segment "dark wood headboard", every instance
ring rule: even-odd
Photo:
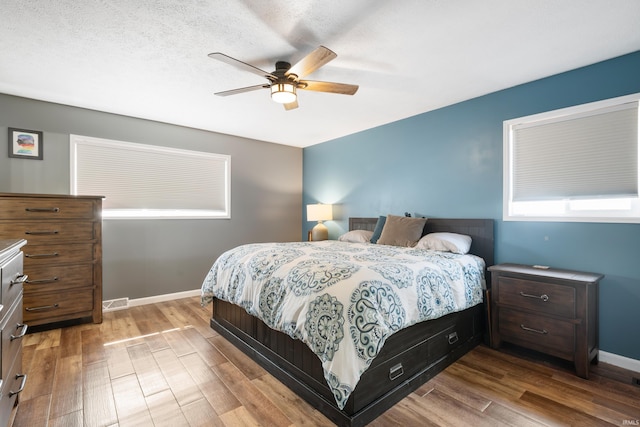
[[[434,232],[450,232],[468,235],[472,238],[472,244],[469,252],[484,259],[487,267],[494,265],[494,223],[493,219],[456,219],[434,218],[428,218],[423,231],[423,235]],[[377,222],[378,218],[365,218],[353,217],[349,219],[349,230],[368,230],[373,231]]]

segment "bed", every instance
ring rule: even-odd
[[[211,285],[212,275],[235,258],[240,259],[256,247],[266,253],[262,243],[240,247],[222,255],[214,264],[203,284],[203,303],[213,301],[211,327],[252,358],[283,383],[338,425],[345,426],[359,426],[367,424],[482,341],[486,320],[482,289],[478,301],[477,290],[463,292],[459,300],[466,300],[468,307],[462,303],[450,313],[433,319],[425,317],[409,321],[401,329],[397,320],[400,304],[387,304],[389,299],[379,298],[375,300],[386,306],[368,307],[370,313],[385,312],[384,325],[365,336],[354,336],[353,319],[356,303],[344,307],[345,317],[351,318],[351,329],[337,330],[327,326],[323,336],[330,336],[334,340],[324,339],[314,346],[314,325],[318,324],[308,314],[319,310],[308,308],[306,324],[303,315],[296,321],[281,319],[264,300],[253,295],[251,289],[243,287],[236,275],[229,276],[227,288],[205,298],[205,284]],[[486,267],[493,264],[493,219],[441,219],[429,218],[421,233],[451,232],[470,236],[472,241],[469,253],[484,260],[477,263],[487,284]],[[341,242],[294,242],[277,246],[272,252],[298,253],[308,251],[325,262],[329,259],[321,253],[337,246],[339,254],[354,257],[348,252],[392,250],[384,245],[356,244],[346,247]],[[349,230],[374,230],[379,218],[349,218]],[[340,371],[333,359],[347,358],[339,353],[355,352],[360,359]],[[261,258],[255,271],[269,275],[268,270],[279,270],[279,265],[271,265]],[[368,281],[376,285],[368,288],[370,294],[387,295],[386,288],[377,281]],[[403,253],[390,255],[396,257],[417,257],[416,252],[402,247]],[[269,286],[278,283],[276,295],[283,289],[282,280],[270,279]],[[340,274],[356,278],[357,274],[345,267]],[[330,301],[324,301],[319,316],[323,316],[322,309],[332,311]],[[450,263],[457,255],[445,254],[444,264]],[[323,284],[322,292],[333,287],[330,280]],[[263,311],[275,315],[258,318]],[[356,379],[340,377],[351,372]],[[288,272],[303,277],[305,271]],[[303,324],[308,325],[301,331],[294,328]],[[452,299],[443,298],[450,305],[455,305]],[[367,319],[366,310],[360,321]],[[298,314],[305,309],[296,308]],[[465,265],[463,272],[471,269]],[[349,351],[351,340],[355,343]]]

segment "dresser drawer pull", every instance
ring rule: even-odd
[[[19,339],[25,336],[28,328],[29,327],[25,324],[20,324],[20,323],[16,325],[16,329],[21,329],[20,333],[17,335],[10,334],[10,341],[12,341],[16,339]]]
[[[34,280],[26,280],[25,283],[30,284],[43,284],[55,282],[59,280],[59,278],[57,277],[53,277],[51,278],[42,279]]]
[[[25,386],[27,378],[27,374],[16,374],[15,379],[22,378],[22,380],[19,389],[15,392],[10,390],[9,393],[9,397],[11,397],[18,394],[22,392]]]
[[[56,252],[52,253],[42,254],[25,254],[24,256],[28,258],[43,258],[56,257],[60,255]]]
[[[24,232],[27,235],[56,235],[60,232],[57,230],[52,230],[34,231],[30,231],[28,230]]]
[[[60,208],[56,207],[52,207],[54,208],[25,208],[25,211],[30,212],[51,212],[56,213],[60,211]]]
[[[27,307],[26,306],[25,311],[31,312],[36,311],[40,311],[52,309],[57,309],[59,306],[60,305],[56,303],[52,305],[51,305],[36,307]]]
[[[449,333],[447,337],[449,345],[452,345],[456,343],[457,342],[459,338],[458,337],[457,332]]]
[[[539,296],[537,295],[535,295],[527,294],[521,291],[520,294],[521,296],[529,298],[533,298],[540,299],[544,302],[548,301],[549,299],[548,295],[544,294]]]
[[[389,373],[389,379],[392,381],[402,376],[404,373],[403,367],[401,363],[398,364],[390,368]]]
[[[21,284],[28,283],[28,275],[22,274],[18,274],[14,280],[10,281],[10,286]]]
[[[548,331],[544,329],[540,330],[527,327],[522,324],[520,325],[521,329],[522,329],[526,331],[533,332],[540,334],[548,334]]]

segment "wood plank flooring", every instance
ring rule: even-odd
[[[103,323],[76,326],[30,334],[23,340],[23,370],[29,375],[13,427],[136,426],[327,426],[334,425],[209,327],[210,307],[201,308],[197,297],[130,308],[126,310],[105,313]],[[619,426],[640,424],[640,388],[606,377],[607,368],[601,364],[587,380],[576,377],[568,366],[519,357],[507,351],[497,352],[481,344],[369,425],[377,427],[385,426]]]

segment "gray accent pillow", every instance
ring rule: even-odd
[[[400,216],[388,215],[385,222],[380,238],[376,243],[381,244],[408,247],[413,247],[421,238],[427,218],[415,218]]]

